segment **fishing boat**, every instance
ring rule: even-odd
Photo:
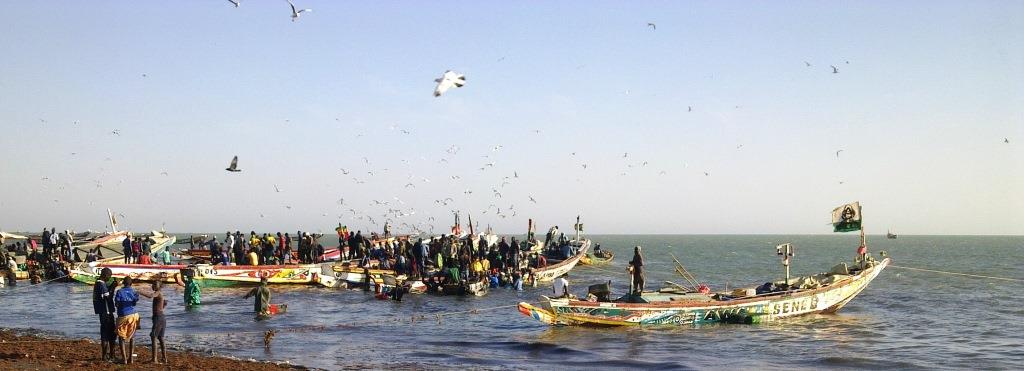
[[[603,251],[599,253],[595,251],[593,254],[589,254],[581,259],[579,265],[600,265],[607,264],[613,260],[614,256],[613,252],[607,251]]]
[[[751,324],[815,313],[835,313],[866,288],[874,278],[891,263],[881,252],[882,260],[875,260],[866,254],[866,242],[861,225],[859,203],[843,205],[837,222],[835,210],[833,222],[836,233],[861,229],[861,243],[854,269],[842,262],[828,272],[794,279],[789,278],[789,263],[794,254],[792,244],[783,244],[776,247],[786,269],[786,280],[779,282],[769,282],[759,287],[713,293],[705,287],[688,289],[676,284],[653,292],[632,293],[615,300],[604,300],[608,293],[591,292],[597,300],[578,300],[571,298],[555,298],[543,297],[540,306],[522,302],[518,304],[519,313],[550,325],[613,326],[665,325],[690,326],[713,323],[740,323]],[[676,261],[678,272],[682,265]]]
[[[176,242],[176,237],[159,231],[151,231],[149,235],[145,236],[150,244],[150,249],[151,253],[156,253],[169,248]],[[115,263],[119,261],[123,261],[124,257],[122,253],[118,255],[97,260],[100,262],[107,263]],[[76,252],[81,256],[83,252],[81,249]]]
[[[535,284],[539,282],[549,282],[571,271],[586,255],[591,244],[590,240],[585,239],[583,240],[575,240],[569,243],[579,250],[574,256],[543,268],[535,268],[531,270],[533,279]]]
[[[531,269],[532,285],[542,282],[549,282],[569,272],[586,256],[592,242],[588,239],[582,238],[583,226],[579,221],[579,217],[577,217],[577,222],[574,227],[576,234],[574,239],[569,241],[569,245],[576,251],[575,255],[542,268],[535,268]],[[553,262],[556,260],[548,258],[548,260]]]
[[[759,323],[794,316],[817,313],[835,313],[862,291],[890,262],[889,258],[866,264],[864,269],[852,271],[850,275],[828,273],[807,277],[806,282],[817,281],[821,286],[814,288],[798,288],[760,293],[754,289],[735,290],[727,293],[702,293],[670,288],[624,297],[618,300],[606,302],[543,297],[542,303],[537,306],[524,302],[518,304],[520,313],[550,325],[619,326],[654,325],[696,325],[721,322],[734,323]]]
[[[898,235],[894,233],[890,230],[888,230],[886,235],[887,239],[897,239],[898,237]]]
[[[80,265],[70,270],[70,275],[73,280],[92,285],[103,268],[110,268],[114,278],[132,277],[135,281],[146,282],[160,281],[168,283],[179,282],[182,270],[191,270],[194,278],[201,287],[228,287],[254,285],[259,284],[262,277],[268,277],[268,284],[319,284],[332,287],[335,283],[330,274],[324,274],[325,270],[330,273],[330,265],[319,264],[291,265],[240,266],[199,264],[195,265],[150,265],[128,264],[91,263]]]

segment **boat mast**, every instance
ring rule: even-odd
[[[791,258],[795,255],[795,251],[790,242],[776,246],[777,254],[783,257],[782,262],[785,268],[785,284],[788,290],[790,282],[790,262]]]
[[[576,221],[576,223],[574,227],[576,234],[575,240],[576,240],[578,244],[580,241],[580,234],[583,226],[580,223],[580,217],[578,214]]]
[[[110,222],[111,228],[111,232],[113,233],[117,233],[117,229],[116,222],[110,209],[109,208],[107,209],[108,215],[108,221]]]
[[[471,214],[468,214],[468,218],[470,231],[470,235],[475,235],[474,228],[472,219]]]

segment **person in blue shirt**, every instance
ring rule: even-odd
[[[116,330],[119,340],[121,352],[125,364],[129,364],[133,363],[132,355],[134,351],[134,342],[133,337],[139,326],[140,321],[140,317],[135,307],[139,299],[139,295],[132,287],[132,279],[126,276],[123,280],[123,286],[114,296],[114,302],[116,306],[118,316],[116,326]]]
[[[98,315],[100,320],[101,340],[101,356],[104,361],[110,361],[115,358],[114,345],[116,338],[114,327],[115,320],[114,313],[115,309],[113,292],[108,287],[107,282],[111,279],[112,271],[108,268],[103,268],[94,285],[93,297],[94,313]]]

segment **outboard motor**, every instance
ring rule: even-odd
[[[600,284],[590,285],[588,288],[588,294],[593,295],[601,302],[606,302],[610,301],[611,289],[611,281]]]

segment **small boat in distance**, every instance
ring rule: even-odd
[[[894,233],[890,230],[888,230],[886,236],[887,239],[897,239],[898,237],[898,235]]]

